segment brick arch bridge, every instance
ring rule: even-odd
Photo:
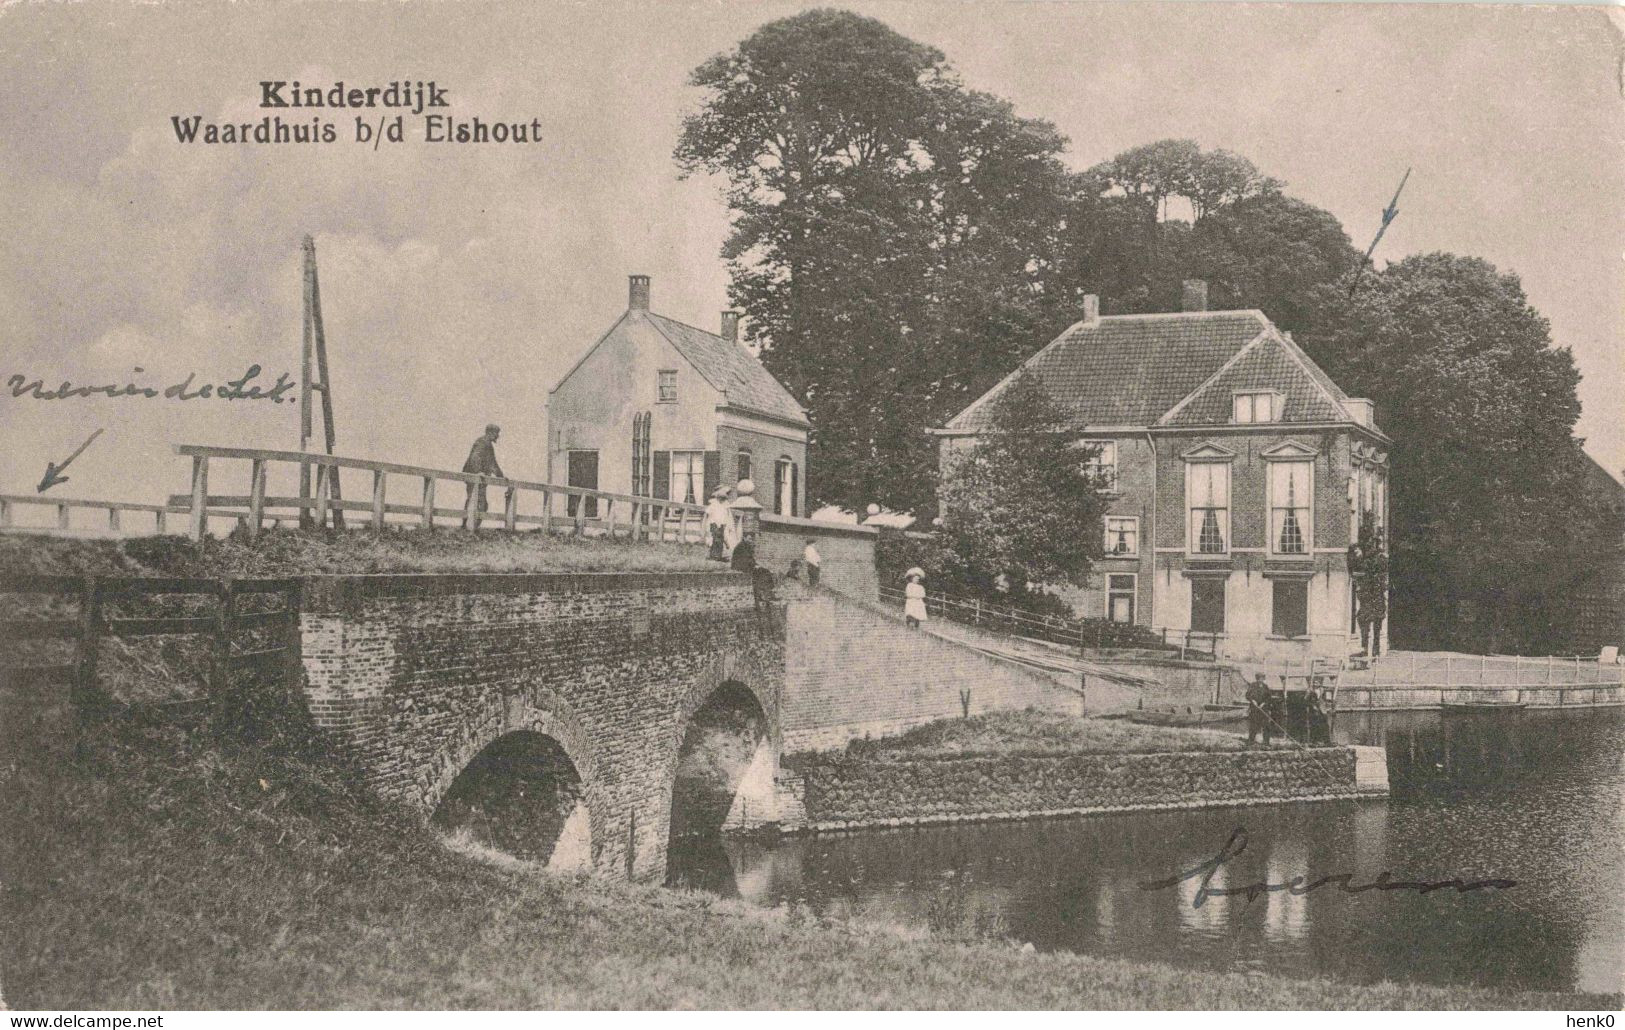
[[[766,722],[766,760],[775,767],[783,743],[784,619],[782,610],[759,616],[747,577],[730,573],[679,574],[355,576],[310,579],[302,599],[301,638],[305,698],[315,723],[384,796],[430,814],[474,756],[510,733],[535,732],[556,740],[577,770],[590,818],[592,860],[596,869],[643,879],[663,878],[675,772],[686,729],[695,712],[725,684],[739,684],[754,697]],[[776,820],[771,770],[740,787],[753,793],[743,806],[758,823]]]

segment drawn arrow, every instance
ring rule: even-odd
[[[66,482],[69,477],[61,475],[62,471],[86,449],[104,430],[100,428],[92,433],[72,454],[59,465],[48,461],[45,473],[37,488],[37,493],[42,493],[61,482]]]

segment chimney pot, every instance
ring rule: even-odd
[[[739,343],[739,324],[741,313],[734,310],[726,310],[721,313],[721,328],[720,335],[731,343]]]
[[[1083,297],[1084,313],[1084,323],[1092,325],[1098,323],[1100,318],[1100,311],[1099,296],[1094,294],[1088,294]]]
[[[1188,279],[1183,281],[1182,302],[1182,312],[1204,312],[1208,310],[1208,285],[1206,281],[1201,279]]]
[[[647,275],[629,275],[628,307],[632,310],[648,311],[650,307],[651,287],[651,277]]]

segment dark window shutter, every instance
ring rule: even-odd
[[[670,493],[670,451],[654,451],[653,456],[653,496],[658,499],[669,499]]]
[[[721,453],[717,451],[705,451],[703,462],[703,471],[704,501],[708,500],[721,484]]]
[[[1196,577],[1191,580],[1191,628],[1193,632],[1218,634],[1225,632],[1225,602],[1226,582],[1224,578],[1208,577]]]
[[[751,455],[746,452],[740,452],[737,457],[737,481],[743,481],[752,478]]]
[[[789,467],[790,471],[790,510],[789,514],[793,517],[800,515],[799,506],[799,467],[792,462]]]
[[[1275,635],[1291,637],[1305,636],[1307,631],[1308,582],[1301,579],[1278,579],[1273,582],[1273,598],[1272,631]]]

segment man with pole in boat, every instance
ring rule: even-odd
[[[1245,697],[1247,703],[1248,745],[1255,743],[1258,733],[1262,731],[1264,745],[1269,746],[1272,738],[1271,721],[1268,710],[1271,696],[1264,673],[1260,672],[1246,690]]]

